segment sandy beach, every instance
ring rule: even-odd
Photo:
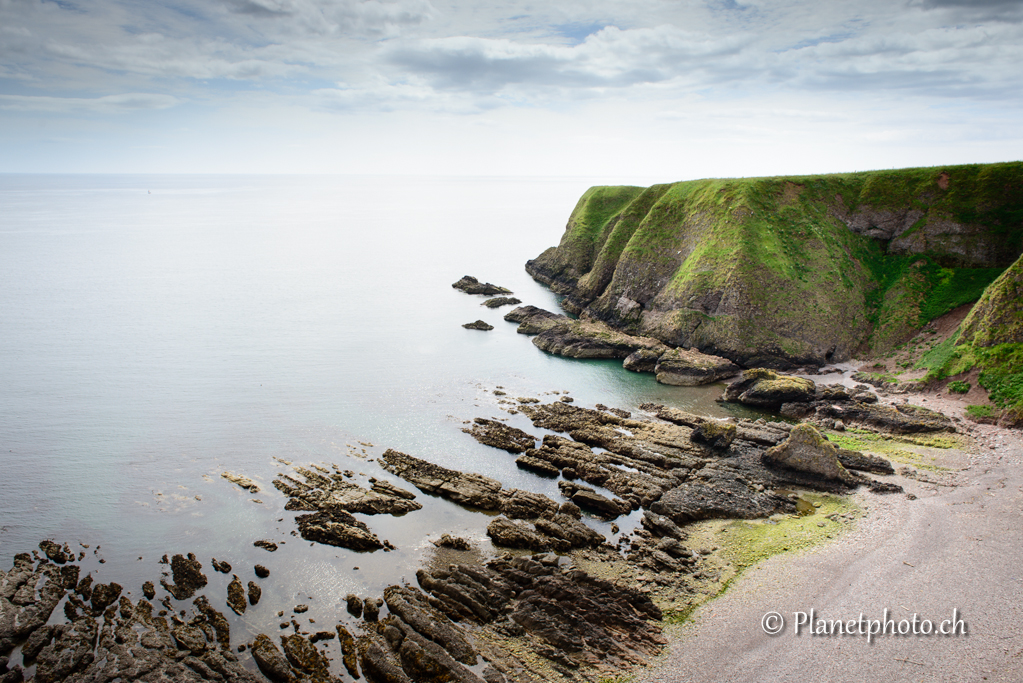
[[[918,477],[896,476],[906,493],[898,496],[858,492],[854,498],[868,513],[851,533],[806,553],[779,555],[749,570],[725,594],[699,608],[691,621],[675,630],[669,652],[636,679],[645,683],[684,683],[690,681],[968,681],[1023,681],[1023,566],[1023,531],[1019,523],[1023,494],[1023,442],[1018,431],[965,423],[961,427],[976,439],[976,448],[941,455],[934,463],[949,470],[919,472]],[[796,635],[795,622],[812,609],[824,620],[881,620],[886,612],[893,621],[930,619],[937,624],[956,615],[966,623],[966,636],[885,635],[870,642],[862,635],[812,635],[804,625]],[[910,401],[961,416],[963,402],[933,394],[911,396]],[[780,612],[786,623],[781,633],[769,637],[762,627],[762,618],[768,612]]]

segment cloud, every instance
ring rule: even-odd
[[[914,4],[927,10],[949,10],[955,17],[976,21],[1001,21],[1016,22],[1023,21],[1023,4],[1018,0],[916,0]]]
[[[78,112],[95,113],[123,113],[142,110],[154,110],[165,109],[176,106],[181,103],[179,99],[169,95],[148,93],[125,93],[94,98],[10,95],[0,94],[0,109],[57,113],[74,113]]]

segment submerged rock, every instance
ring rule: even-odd
[[[252,480],[247,477],[226,471],[221,474],[222,477],[244,489],[252,493],[257,493],[260,491],[260,487]]]
[[[283,474],[273,481],[275,487],[290,498],[285,508],[294,511],[318,511],[340,510],[353,513],[402,515],[422,508],[421,504],[413,500],[415,495],[397,488],[391,492],[388,486],[378,481],[371,490],[348,481],[342,472],[335,467],[334,471],[321,467],[320,471],[296,466],[295,470],[302,480]]]
[[[389,448],[381,458],[384,469],[408,481],[423,491],[441,496],[462,504],[488,510],[497,510],[501,504],[500,495],[501,485],[499,481],[478,474],[464,473],[439,466]]]
[[[468,294],[481,294],[485,295],[508,294],[513,293],[509,289],[495,285],[491,283],[480,283],[478,279],[472,276],[466,275],[452,285],[452,287]]]

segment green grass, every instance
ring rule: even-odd
[[[961,380],[957,380],[949,383],[947,389],[949,393],[960,394],[965,394],[969,392],[971,388],[971,383]]]
[[[991,418],[995,417],[995,409],[990,405],[968,405],[966,409],[966,413],[975,418]]]

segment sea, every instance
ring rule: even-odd
[[[566,391],[580,407],[602,403],[631,411],[647,400],[712,415],[730,414],[716,401],[722,386],[687,388],[658,385],[652,375],[627,372],[618,361],[573,360],[547,355],[502,318],[512,307],[490,309],[450,285],[466,274],[510,288],[523,303],[558,311],[558,297],[526,275],[524,263],[559,242],[574,204],[594,179],[153,175],[0,175],[0,568],[50,538],[82,552],[81,569],[101,582],[117,581],[136,599],[145,580],[158,582],[168,569],[161,557],[192,553],[204,564],[209,595],[225,595],[230,576],[211,571],[210,559],[226,560],[246,583],[256,562],[270,569],[261,604],[241,617],[231,614],[235,641],[271,628],[298,602],[310,605],[308,616],[331,629],[348,593],[377,596],[386,585],[414,579],[442,532],[465,537],[485,553],[495,552],[484,532],[489,516],[417,491],[423,509],[401,517],[358,515],[396,550],[361,553],[303,541],[272,479],[309,464],[351,470],[364,486],[373,477],[416,489],[382,470],[376,460],[387,448],[561,499],[555,482],[518,469],[511,454],[479,444],[461,430],[475,417],[500,418],[542,436],[523,416],[504,412],[495,393],[557,401]],[[225,470],[253,478],[262,491],[250,493],[221,477]],[[488,333],[461,327],[479,318],[494,326]],[[260,538],[280,544],[273,554],[252,545]],[[608,523],[588,517],[587,522],[613,538]],[[638,522],[635,515],[619,521],[624,534]]]

